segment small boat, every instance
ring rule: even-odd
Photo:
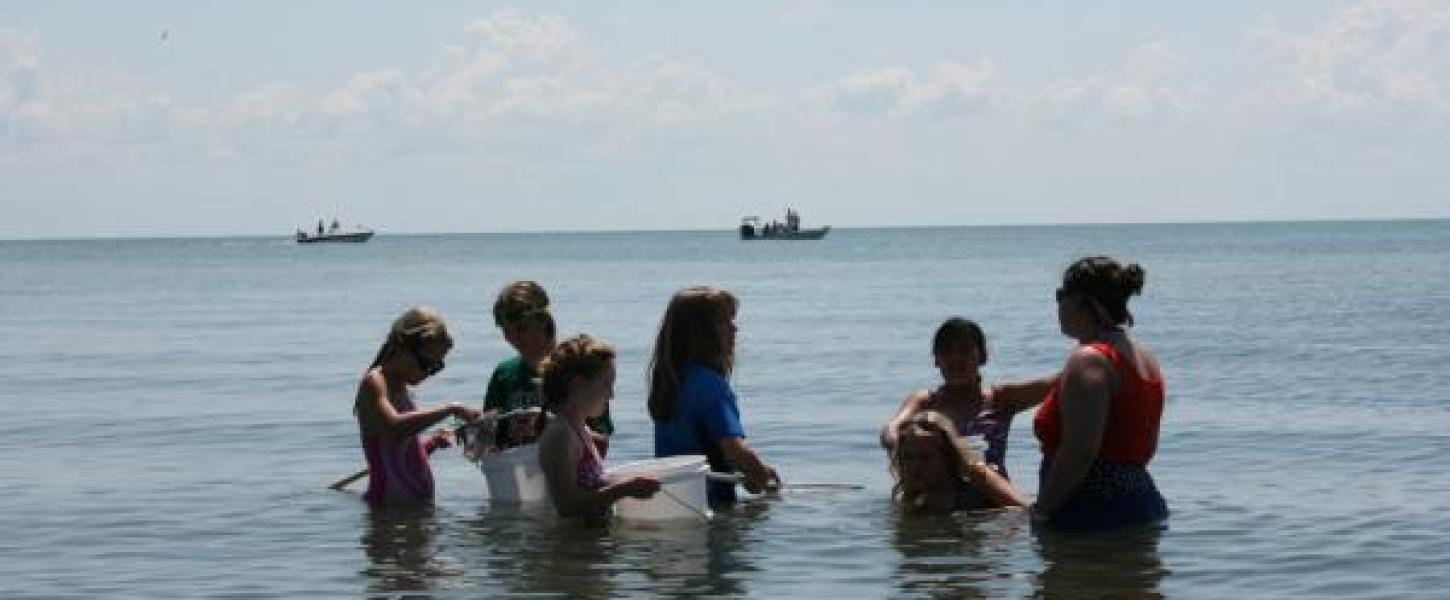
[[[759,216],[747,216],[743,218],[738,230],[741,240],[818,240],[823,238],[830,232],[830,226],[808,229],[801,229],[799,213],[787,208],[785,223],[776,221],[763,224]]]
[[[366,242],[375,234],[372,230],[359,225],[350,230],[343,230],[338,221],[334,220],[329,228],[324,230],[322,222],[319,221],[316,234],[310,234],[299,228],[295,234],[296,243],[344,242],[349,243],[359,243]]]

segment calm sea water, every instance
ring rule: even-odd
[[[880,597],[949,596],[1404,597],[1450,586],[1450,407],[1450,221],[1395,222],[837,230],[821,243],[741,243],[728,232],[419,236],[381,236],[364,245],[299,246],[284,238],[0,242],[0,407],[0,597],[385,596],[553,596],[692,595]],[[661,311],[672,291],[690,282],[724,285],[742,298],[736,383],[751,441],[789,480],[862,483],[864,490],[797,492],[744,504],[707,524],[593,529],[558,521],[545,511],[490,505],[481,476],[453,450],[433,457],[441,495],[430,512],[370,514],[356,493],[323,489],[362,463],[350,410],[355,383],[397,313],[412,303],[433,303],[449,320],[459,341],[446,371],[417,391],[424,404],[453,397],[478,402],[492,367],[508,350],[487,315],[498,286],[521,277],[547,285],[564,332],[588,331],[614,342],[620,351],[612,463],[648,456],[651,447],[642,372]],[[1020,512],[905,519],[891,510],[886,462],[874,434],[905,393],[935,383],[928,338],[943,317],[962,314],[982,322],[990,337],[989,379],[1036,375],[1057,368],[1071,345],[1057,331],[1052,294],[1062,267],[1083,253],[1109,253],[1141,262],[1149,273],[1145,295],[1135,301],[1139,335],[1157,349],[1168,376],[1169,402],[1154,472],[1174,512],[1167,530],[1072,536],[1036,534]],[[1033,492],[1039,451],[1026,414],[1014,424],[1008,468]]]

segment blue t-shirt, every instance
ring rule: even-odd
[[[679,392],[673,406],[673,414],[669,420],[655,422],[655,457],[691,454],[704,454],[707,458],[713,472],[734,473],[734,468],[724,458],[720,443],[723,437],[745,437],[735,396],[725,376],[718,370],[692,362],[687,364]],[[729,483],[709,482],[709,497],[712,502],[730,502],[735,500],[735,485]]]

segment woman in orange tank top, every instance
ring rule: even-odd
[[[1039,521],[1058,528],[1105,528],[1162,521],[1169,512],[1146,467],[1155,453],[1165,394],[1161,369],[1152,351],[1126,331],[1134,323],[1126,305],[1130,297],[1141,293],[1145,273],[1138,264],[1123,265],[1108,256],[1082,258],[1069,266],[1057,291],[1058,315],[1062,333],[1078,341],[1058,380],[1034,417],[1034,430],[1043,447],[1040,493],[1032,511]]]

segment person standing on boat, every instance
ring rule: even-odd
[[[549,309],[550,299],[542,286],[535,281],[515,281],[503,286],[492,308],[493,316],[505,339],[518,354],[499,363],[493,372],[486,391],[483,409],[501,414],[524,409],[540,409],[540,412],[519,414],[506,420],[506,424],[499,428],[495,443],[502,448],[532,442],[543,427],[538,367],[555,347],[556,323]],[[606,405],[603,414],[587,418],[588,429],[601,455],[608,453],[608,436],[613,435],[614,425]]]
[[[319,219],[317,230],[317,236],[321,238],[324,234],[324,223],[323,219]]]
[[[654,423],[655,457],[696,454],[706,455],[712,472],[727,473],[741,472],[746,490],[756,493],[780,486],[780,476],[747,444],[736,397],[728,381],[733,366],[738,302],[730,292],[716,287],[699,286],[682,289],[673,296],[662,320],[648,370],[648,411]],[[709,501],[716,504],[733,502],[736,497],[733,483],[711,481],[708,485]]]
[[[660,490],[660,483],[656,478],[635,476],[614,481],[606,481],[604,463],[585,420],[602,416],[611,398],[616,376],[614,349],[605,342],[583,333],[567,339],[555,346],[540,366],[543,407],[554,415],[539,438],[539,458],[549,496],[561,516],[603,516],[621,497],[648,498]]]
[[[377,355],[359,383],[354,406],[362,446],[368,467],[369,484],[363,498],[373,505],[411,505],[430,502],[434,496],[434,484],[427,456],[434,449],[447,446],[449,442],[444,434],[423,435],[422,431],[450,416],[471,422],[480,416],[479,411],[456,402],[424,409],[415,406],[410,389],[443,369],[444,358],[453,345],[441,315],[429,307],[414,307],[395,320]]]
[[[932,341],[933,360],[943,379],[943,384],[932,390],[920,389],[903,399],[896,413],[880,431],[880,442],[895,464],[900,453],[920,450],[901,447],[902,429],[910,425],[919,431],[930,424],[916,422],[918,417],[929,410],[948,419],[954,433],[943,440],[978,437],[985,445],[982,463],[992,472],[960,481],[962,488],[957,495],[956,509],[976,509],[1003,506],[1008,495],[1001,491],[1011,487],[1005,461],[1012,418],[1017,414],[1038,405],[1057,378],[1057,373],[1031,380],[1002,382],[987,386],[982,385],[981,369],[989,358],[984,332],[975,321],[953,316],[938,326]],[[948,445],[933,444],[944,448]]]
[[[1107,256],[1092,256],[1076,261],[1066,269],[1056,296],[1061,333],[1078,341],[1067,361],[1059,382],[1051,389],[1034,419],[1034,430],[1043,447],[1040,493],[1033,510],[1035,520],[1060,528],[1105,528],[1161,521],[1168,517],[1168,508],[1146,467],[1155,454],[1165,397],[1164,376],[1154,353],[1125,330],[1134,323],[1127,306],[1129,298],[1142,292],[1146,272],[1137,264],[1124,265]]]

